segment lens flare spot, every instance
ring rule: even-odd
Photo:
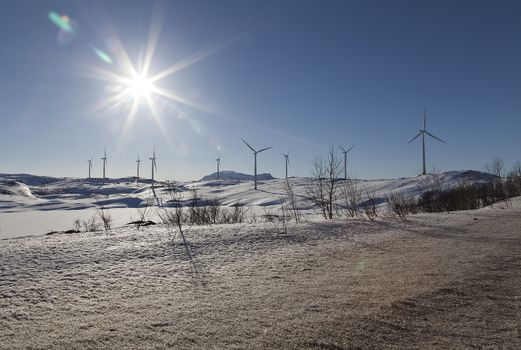
[[[111,57],[106,53],[99,49],[95,47],[92,47],[92,49],[95,53],[100,59],[108,64],[112,64],[113,62]]]
[[[71,22],[69,17],[65,15],[61,16],[55,12],[50,11],[48,15],[49,18],[52,23],[65,32],[73,34],[74,33],[74,29],[71,24],[70,22]]]

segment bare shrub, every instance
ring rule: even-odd
[[[176,232],[179,232],[182,237],[183,241],[186,243],[183,230],[183,225],[186,219],[186,215],[184,209],[182,205],[182,200],[180,188],[175,185],[176,184],[169,183],[167,191],[171,199],[168,201],[169,207],[163,204],[157,209],[157,214],[163,223],[168,227],[173,229],[173,239],[175,239]]]
[[[301,213],[299,205],[298,200],[294,192],[293,187],[287,178],[284,183],[284,189],[286,196],[286,198],[282,205],[286,207],[288,214],[290,213],[292,218],[297,222],[301,219]]]
[[[499,157],[495,157],[490,163],[485,164],[485,168],[488,173],[494,176],[492,183],[492,187],[490,193],[490,205],[494,205],[495,203],[499,203],[499,207],[504,208],[508,207],[510,204],[509,195],[508,191],[507,184],[504,178],[505,172],[504,174],[505,163],[503,159]]]
[[[374,221],[378,214],[377,205],[378,203],[375,188],[369,185],[363,192],[363,200],[361,204],[363,211],[366,216],[370,221]]]
[[[235,223],[241,223],[245,221],[248,217],[248,208],[241,203],[237,202],[229,207],[221,207],[219,211],[218,223],[222,224]]]
[[[340,201],[342,206],[346,213],[350,217],[355,217],[360,215],[359,208],[362,202],[362,194],[355,179],[349,178],[342,182],[340,188]]]
[[[206,199],[208,215],[209,222],[213,224],[217,224],[220,214],[220,209],[221,209],[219,201],[216,197],[211,199]]]
[[[393,191],[386,195],[386,201],[388,204],[388,213],[392,216],[397,218],[403,221],[407,221],[407,217],[409,214],[417,212],[417,206],[415,201],[413,198],[407,197],[401,192],[397,191]]]
[[[205,218],[206,212],[205,208],[202,206],[202,202],[200,197],[198,196],[198,192],[196,188],[190,188],[191,199],[188,203],[188,216],[187,218],[190,223],[197,225],[201,225],[209,222],[209,219]]]
[[[462,180],[458,185],[448,190],[441,193],[439,199],[444,208],[447,212],[459,210],[472,210],[480,208],[482,201],[480,200],[480,196],[487,187],[474,184],[468,180]]]
[[[141,226],[146,225],[146,224],[151,213],[151,208],[153,204],[153,199],[149,196],[145,201],[143,206],[139,207],[136,208],[137,212],[137,218],[136,223],[137,221],[136,228],[139,230]]]
[[[426,175],[421,177],[418,184],[419,189],[420,193],[420,199],[421,205],[424,210],[428,212],[441,212],[445,209],[440,200],[440,196],[443,190],[443,182],[439,173],[434,169],[432,173]]]
[[[277,221],[279,215],[274,213],[272,208],[263,207],[263,214],[262,216],[263,222],[270,223]]]
[[[91,218],[82,222],[83,227],[85,232],[94,232],[99,231],[101,227],[101,223],[98,222],[96,214],[95,216],[94,214]]]
[[[507,190],[509,194],[510,197],[520,196],[521,194],[521,164],[518,160],[510,172],[508,173],[507,180]]]
[[[307,197],[319,210],[325,219],[332,219],[336,211],[335,208],[337,197],[337,192],[341,170],[341,162],[336,153],[334,148],[332,146],[326,157],[327,158],[317,157],[313,162],[312,178],[305,188]]]
[[[292,214],[291,216],[290,211],[289,201],[284,201],[281,206],[281,210],[280,221],[282,225],[282,230],[284,234],[288,234],[288,226],[289,222],[292,218]]]
[[[78,231],[78,232],[81,231],[82,225],[82,224],[79,218],[76,218],[73,223],[73,230]]]
[[[231,217],[230,219],[232,223],[240,223],[244,222],[246,218],[248,213],[248,209],[242,203],[238,202],[232,205]]]
[[[102,224],[105,231],[107,231],[111,229],[112,224],[113,220],[108,210],[102,207],[98,209],[97,214]]]

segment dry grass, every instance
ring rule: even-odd
[[[183,245],[171,245],[169,235],[161,228],[129,229],[110,235],[53,236],[0,242],[0,348],[5,349],[285,349],[442,349],[467,348],[518,349],[521,342],[521,229],[520,209],[415,216],[408,223],[366,222],[300,223],[290,227],[289,234],[281,235],[270,225],[209,227],[189,230],[197,271],[187,257]]]

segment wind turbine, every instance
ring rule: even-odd
[[[104,157],[101,158],[102,161],[103,159],[103,180],[105,180],[106,176],[105,178],[106,170],[107,160],[106,149],[104,149]]]
[[[347,153],[351,151],[354,147],[355,146],[351,146],[348,150],[346,150],[341,146],[339,144],[340,149],[341,149],[344,156],[344,180],[347,180]]]
[[[151,171],[152,185],[154,185],[154,169],[157,173],[156,157],[155,152],[155,148],[154,146],[153,154],[152,158],[150,158],[148,159],[152,161],[151,166]]]
[[[138,156],[138,157],[136,161],[137,165],[137,171],[136,182],[139,183],[139,179],[140,175],[139,173],[140,169],[140,163],[141,161],[139,157],[139,153]]]
[[[287,154],[283,154],[283,156],[285,159],[285,177],[287,180],[288,176],[288,165],[290,165],[289,156],[289,151]]]
[[[257,151],[252,147],[243,139],[241,138],[242,141],[253,151],[254,157],[254,189],[257,190],[257,154],[266,150],[267,150],[274,147],[272,146],[268,147]]]
[[[88,164],[88,179],[91,179],[91,170],[93,169],[92,164],[92,156],[87,160]]]
[[[220,155],[219,153],[217,160],[216,158],[217,168],[217,180],[219,180],[220,174],[220,166],[221,162]]]
[[[443,143],[447,143],[446,142],[430,133],[426,130],[426,112],[424,108],[424,118],[423,129],[419,130],[419,133],[410,141],[407,143],[409,144],[413,141],[420,136],[422,136],[422,160],[423,162],[422,175],[426,175],[426,161],[425,140],[425,135],[427,135]]]

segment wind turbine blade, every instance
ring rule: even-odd
[[[346,151],[343,147],[339,145],[339,147],[342,151],[342,152],[346,153],[349,151]]]
[[[255,153],[256,152],[254,148],[249,145],[245,140],[241,138],[242,141]]]
[[[354,145],[350,147],[346,152],[347,153],[351,151],[354,147]]]
[[[156,174],[158,173],[157,166],[157,164],[154,159],[154,166]]]
[[[425,132],[426,134],[439,141],[443,143],[447,143],[446,142],[430,133],[426,131]]]
[[[265,148],[258,151],[255,153],[259,153],[266,150],[273,148],[273,146],[272,146]]]
[[[408,144],[409,144],[421,135],[421,132],[419,132],[415,137],[408,142]]]
[[[424,107],[424,125],[423,130],[426,130],[426,110]]]

